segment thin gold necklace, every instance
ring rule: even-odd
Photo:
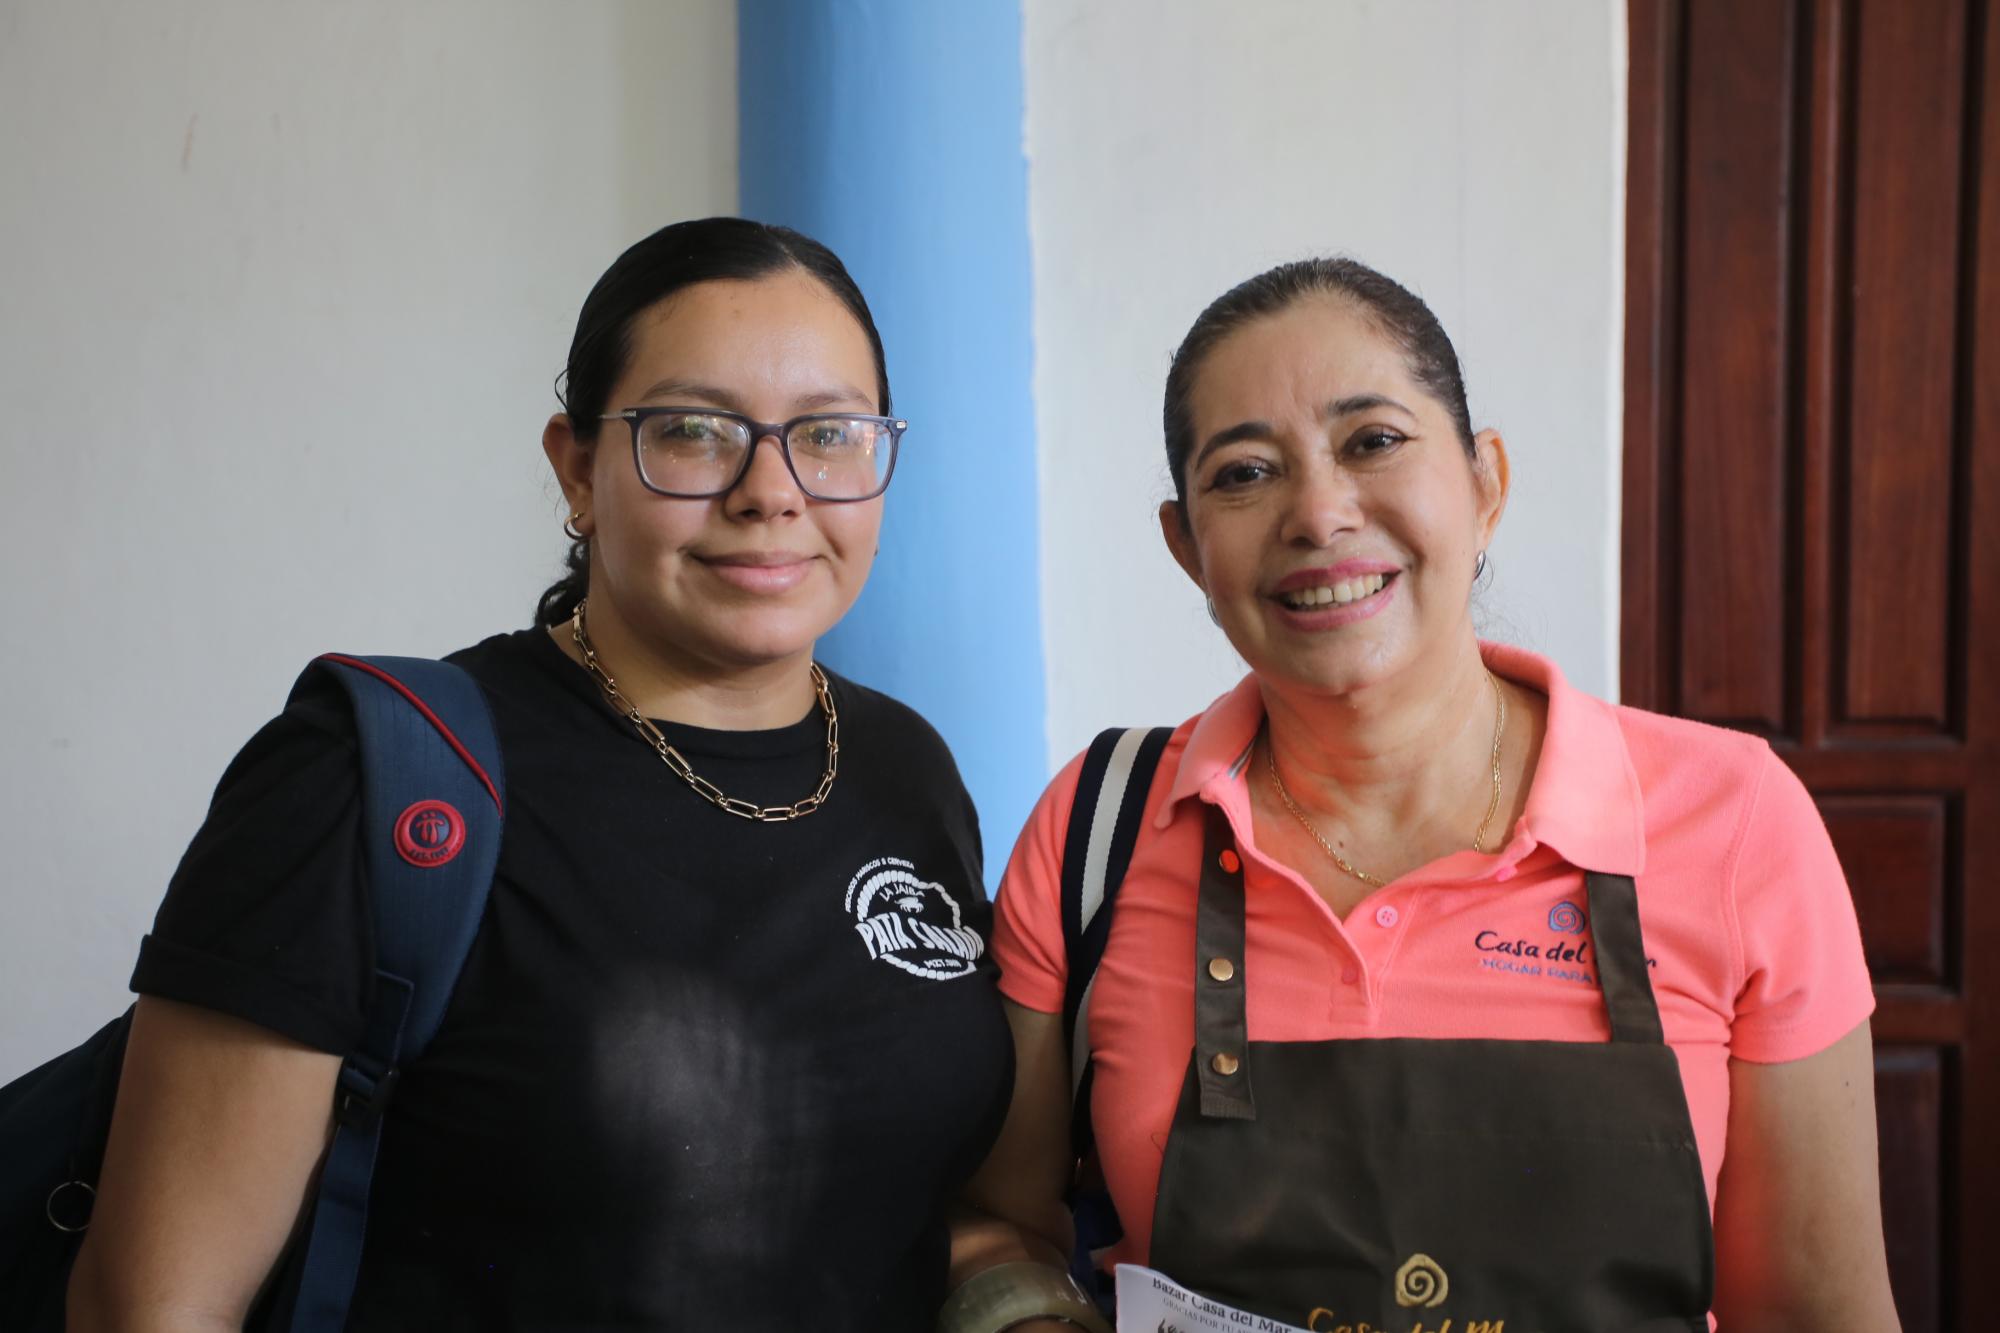
[[[583,663],[612,708],[625,716],[672,770],[704,798],[727,813],[758,822],[784,822],[808,815],[823,804],[836,778],[839,747],[837,711],[830,690],[828,677],[815,661],[808,666],[819,706],[826,718],[826,765],[815,793],[792,805],[767,807],[729,796],[695,772],[682,754],[669,743],[657,727],[624,698],[611,674],[603,667],[584,628],[585,599],[578,604],[571,618],[572,636],[583,657]]]
[[[1384,887],[1386,882],[1352,864],[1327,840],[1295,801],[1282,781],[1275,760],[1275,747],[1267,741],[1267,765],[1273,787],[1285,806],[1340,869],[1371,887]],[[1474,833],[1471,844],[1473,850],[1485,853],[1484,838],[1486,831],[1498,808],[1501,794],[1501,742],[1506,716],[1505,695],[1490,670],[1487,675],[1496,699],[1496,715],[1491,748],[1491,793],[1486,813]]]

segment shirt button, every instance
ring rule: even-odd
[[[1394,906],[1385,904],[1379,907],[1375,914],[1375,922],[1384,929],[1392,928],[1399,922],[1399,913]]]
[[[1350,964],[1344,968],[1341,975],[1341,979],[1344,984],[1351,985],[1357,984],[1359,979],[1359,970]]]
[[[1234,964],[1230,959],[1222,957],[1215,957],[1210,960],[1207,970],[1212,979],[1219,983],[1226,983],[1233,979],[1235,972]]]

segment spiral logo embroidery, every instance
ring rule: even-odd
[[[1587,927],[1587,920],[1581,908],[1569,901],[1562,901],[1549,911],[1548,926],[1552,930],[1573,935],[1583,934]]]
[[[1395,1298],[1399,1306],[1406,1308],[1434,1308],[1445,1300],[1449,1291],[1448,1276],[1437,1262],[1425,1254],[1418,1253],[1412,1255],[1395,1274]]]

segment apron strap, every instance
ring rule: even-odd
[[[1586,872],[1589,924],[1596,956],[1596,967],[1614,1042],[1661,1044],[1664,1031],[1651,985],[1637,906],[1635,882],[1631,877]]]
[[[1252,1120],[1257,1116],[1251,1090],[1245,994],[1245,907],[1242,864],[1227,817],[1217,806],[1206,806],[1206,830],[1197,904],[1195,1000],[1195,1071],[1199,1080],[1201,1112],[1205,1117]]]

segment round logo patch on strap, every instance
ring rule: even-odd
[[[436,867],[448,862],[461,852],[465,838],[465,824],[459,810],[443,800],[427,799],[412,804],[399,816],[394,827],[394,844],[399,855],[410,864],[422,868]]]

